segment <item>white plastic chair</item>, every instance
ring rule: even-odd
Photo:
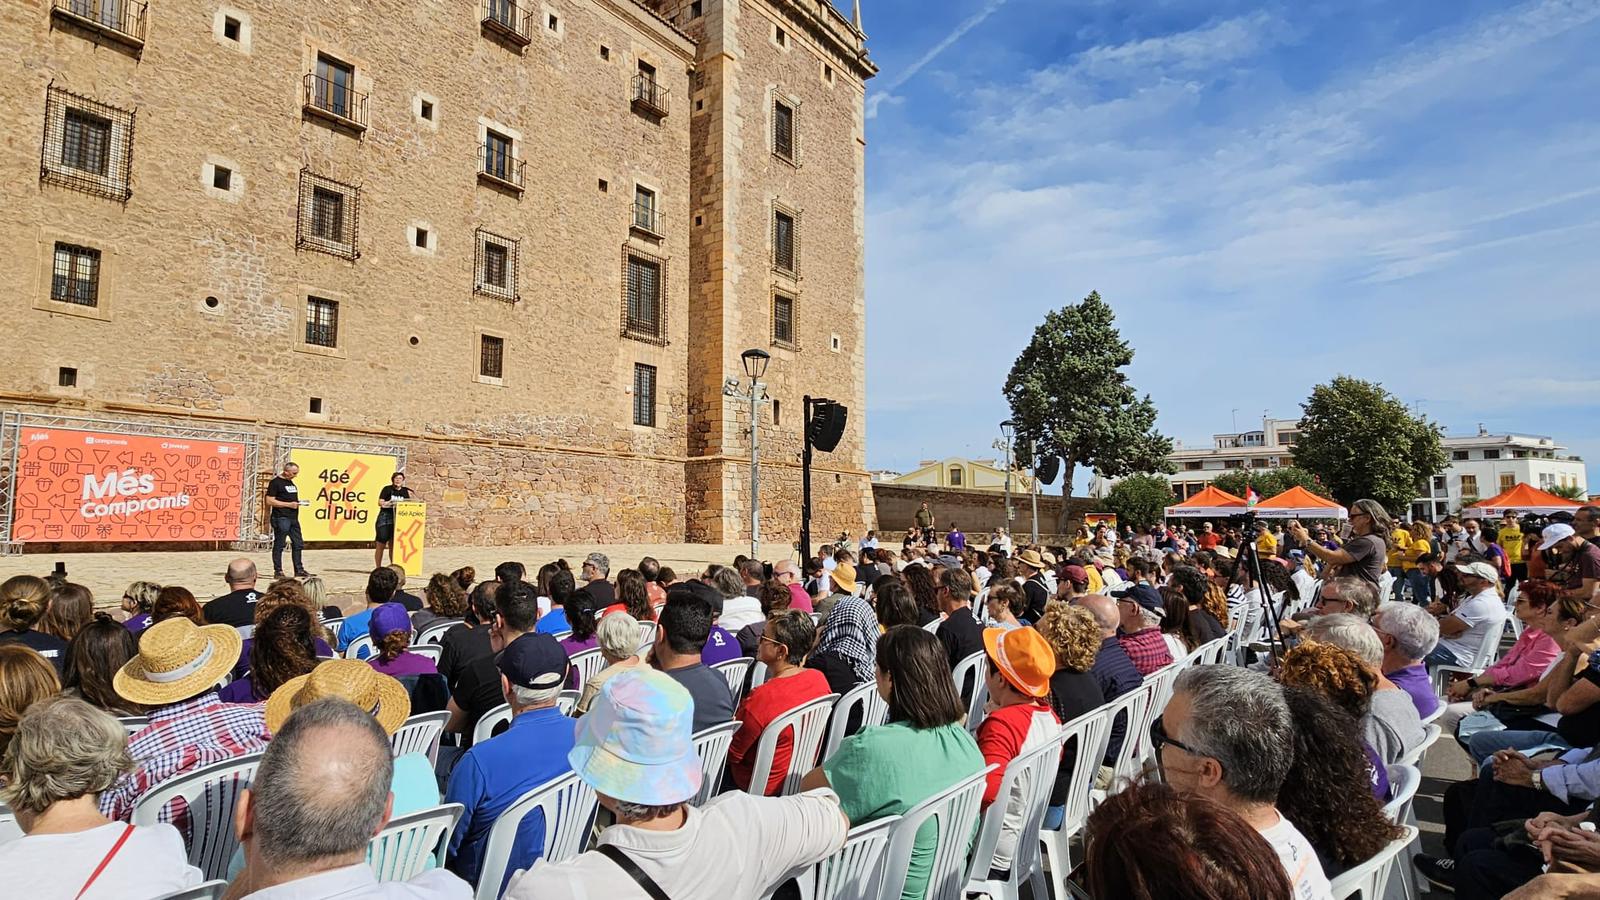
[[[1181,663],[1172,663],[1153,672],[1145,678],[1145,688],[1149,693],[1149,699],[1144,710],[1139,733],[1139,760],[1148,760],[1153,766],[1155,752],[1153,744],[1149,739],[1150,726],[1156,717],[1162,714],[1173,693],[1176,678],[1182,669]]]
[[[929,864],[926,900],[961,900],[966,883],[968,850],[976,826],[987,775],[995,766],[991,765],[909,809],[890,831],[889,845],[884,862],[885,877],[879,897],[896,899],[903,893],[918,829],[931,818],[936,824],[937,838]]]
[[[1343,900],[1358,895],[1364,900],[1382,900],[1384,889],[1396,859],[1400,853],[1418,837],[1418,828],[1411,826],[1403,826],[1403,836],[1387,845],[1370,859],[1347,870],[1331,881],[1331,895],[1334,900]]]
[[[876,680],[861,683],[843,694],[835,704],[830,723],[830,728],[822,757],[824,761],[838,751],[844,739],[850,735],[846,733],[851,718],[860,710],[860,720],[857,731],[882,724],[887,720],[888,706],[879,693]]]
[[[1411,824],[1406,820],[1410,817],[1412,803],[1421,781],[1422,775],[1419,769],[1412,765],[1397,763],[1387,767],[1386,771],[1391,791],[1391,798],[1384,806],[1385,814],[1396,824]]]
[[[694,746],[701,761],[703,778],[701,789],[691,803],[697,806],[703,805],[718,794],[725,769],[726,759],[733,735],[743,723],[739,719],[704,729],[693,736]]]
[[[1074,761],[1070,782],[1065,793],[1064,815],[1061,827],[1053,830],[1042,828],[1040,835],[1049,867],[1053,893],[1058,899],[1069,896],[1065,878],[1072,869],[1071,844],[1084,828],[1091,806],[1091,789],[1108,747],[1111,721],[1106,707],[1102,706],[1066,723],[1061,737],[1063,752],[1072,752]]]
[[[369,634],[362,634],[353,639],[344,650],[344,659],[366,659],[375,653],[374,642]]]
[[[733,707],[737,709],[743,697],[748,673],[754,662],[753,658],[747,657],[742,657],[715,664],[711,668],[721,673],[726,680],[732,699]]]
[[[126,716],[124,717],[118,717],[118,721],[122,724],[129,737],[148,727],[149,721],[147,716]]]
[[[431,767],[437,763],[438,751],[444,727],[450,716],[448,710],[414,715],[407,719],[391,738],[393,756],[397,758],[407,753],[420,752],[427,756]]]
[[[221,879],[216,879],[188,888],[162,895],[152,900],[220,900],[228,886],[228,881]]]
[[[407,881],[424,871],[427,860],[433,858],[436,868],[444,868],[446,851],[454,828],[464,814],[464,806],[457,802],[414,812],[391,820],[369,843],[367,861],[379,881]]]
[[[987,655],[983,650],[971,654],[957,663],[952,672],[956,692],[961,696],[966,707],[966,715],[965,724],[969,732],[976,733],[981,724],[984,706],[987,700],[987,691],[986,680],[988,673]]]
[[[749,678],[749,690],[752,691],[761,686],[766,682],[770,674],[768,665],[758,660],[751,667]]]
[[[518,831],[525,817],[537,809],[542,811],[544,826],[543,851],[539,857],[555,864],[573,858],[583,851],[598,807],[595,791],[571,771],[529,791],[504,810],[493,824],[485,847],[483,863],[475,896],[476,900],[498,900],[507,873],[513,865],[518,869],[530,867],[534,860],[512,860],[511,855]]]
[[[587,684],[588,680],[607,666],[608,664],[598,648],[592,648],[576,653],[570,657],[570,663],[576,671],[577,684],[581,686]]]
[[[408,647],[407,650],[414,654],[428,658],[437,665],[442,655],[442,645],[437,643],[431,643],[427,644],[415,644]]]
[[[1220,664],[1230,641],[1229,636],[1223,636],[1201,646],[1198,650],[1201,654],[1201,664],[1208,665]]]
[[[567,716],[571,716],[581,696],[581,691],[577,690],[562,690],[558,696],[556,706],[562,715]]]
[[[1031,897],[1047,898],[1039,841],[1039,835],[1059,765],[1063,736],[1058,736],[1047,743],[1018,755],[1008,764],[995,801],[984,814],[972,855],[966,893],[984,893],[994,900],[1020,900],[1022,881],[1029,882]],[[1012,796],[1019,791],[1022,801],[1022,822],[1017,834],[1008,877],[1004,880],[991,879],[989,875]]]
[[[747,792],[757,796],[764,795],[771,776],[778,741],[786,730],[791,733],[791,750],[789,763],[776,796],[788,796],[799,792],[801,779],[817,765],[830,714],[840,695],[830,694],[804,704],[778,717],[763,730],[756,744],[751,778]]]
[[[1419,767],[1421,760],[1432,745],[1441,736],[1441,727],[1434,722],[1424,726],[1425,739],[1408,753],[1398,759],[1397,763],[1408,766]]]
[[[1492,664],[1497,654],[1506,626],[1507,619],[1514,619],[1513,615],[1500,620],[1497,626],[1487,629],[1472,659],[1460,665],[1439,665],[1432,667],[1430,674],[1435,693],[1443,699],[1449,673],[1457,673],[1472,677],[1480,674]]]
[[[244,789],[250,786],[263,754],[255,753],[206,766],[174,777],[156,786],[137,802],[132,812],[132,824],[139,826],[159,824],[163,819],[165,809],[173,800],[182,799],[187,806],[188,834],[184,835],[189,863],[199,868],[208,879],[225,877],[230,860],[238,844],[233,825],[236,801]]]
[[[23,833],[14,813],[5,804],[0,804],[0,844],[22,837]]]
[[[883,864],[891,830],[900,820],[900,816],[891,816],[849,829],[844,846],[815,865],[791,871],[788,876],[762,895],[762,900],[770,900],[781,884],[792,878],[796,880],[803,898],[816,900],[878,900],[884,872]]]
[[[447,632],[463,621],[459,618],[439,618],[432,621],[418,632],[414,640],[414,645],[439,644]]]
[[[943,618],[941,617],[930,622],[923,626],[922,629],[931,634],[937,632],[938,628],[943,622]]]
[[[1128,692],[1102,707],[1113,727],[1120,713],[1125,715],[1125,725],[1124,740],[1112,763],[1114,781],[1136,778],[1142,771],[1141,755],[1139,751],[1142,741],[1147,742],[1151,718],[1147,716],[1150,702],[1150,685],[1144,685]],[[1093,792],[1097,800],[1114,791],[1117,787],[1114,782],[1112,790],[1104,792],[1098,791]],[[1144,736],[1138,732],[1141,724],[1145,731]]]
[[[336,639],[344,621],[343,617],[338,618],[324,619],[320,622],[320,627],[326,630],[330,636],[329,644],[333,644]]]
[[[657,623],[653,621],[639,622],[640,632],[640,642],[637,653],[643,657],[653,646],[657,635]]]
[[[494,736],[494,728],[500,724],[509,723],[512,717],[512,711],[509,704],[502,704],[484,713],[473,728],[473,743],[477,744],[487,740]]]

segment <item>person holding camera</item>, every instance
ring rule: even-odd
[[[1350,535],[1338,549],[1329,549],[1313,541],[1304,525],[1297,521],[1291,523],[1290,530],[1297,542],[1327,566],[1337,566],[1338,572],[1325,572],[1325,578],[1335,574],[1359,577],[1377,587],[1386,568],[1392,522],[1388,514],[1376,500],[1360,499],[1351,505],[1349,513]]]

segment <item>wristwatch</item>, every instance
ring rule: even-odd
[[[1477,689],[1479,686],[1476,681],[1475,677],[1469,677],[1466,681],[1470,689]]]
[[[1533,770],[1531,773],[1532,787],[1537,791],[1545,791],[1544,778],[1541,770]]]

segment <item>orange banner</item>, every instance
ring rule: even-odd
[[[18,542],[130,542],[238,539],[245,452],[244,444],[63,429],[22,427],[19,434],[11,540]]]

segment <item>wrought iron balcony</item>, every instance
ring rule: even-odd
[[[62,19],[137,49],[142,48],[145,38],[147,4],[136,0],[52,0],[52,13]]]
[[[485,143],[480,145],[479,162],[479,178],[494,185],[521,193],[524,188],[524,161],[515,158],[506,147]]]
[[[481,23],[484,30],[511,44],[521,47],[531,43],[531,27],[532,15],[512,0],[482,0],[481,7],[482,16]]]
[[[633,216],[631,226],[634,230],[640,231],[655,237],[662,237],[659,208],[653,203],[644,203],[636,201],[633,206]]]
[[[313,74],[306,74],[304,78],[304,112],[332,121],[338,125],[356,131],[364,131],[368,126],[367,94],[356,91],[348,82],[336,81]]]
[[[670,89],[660,85],[654,77],[641,73],[634,76],[632,83],[632,104],[634,109],[659,117],[668,116],[670,107]]]

